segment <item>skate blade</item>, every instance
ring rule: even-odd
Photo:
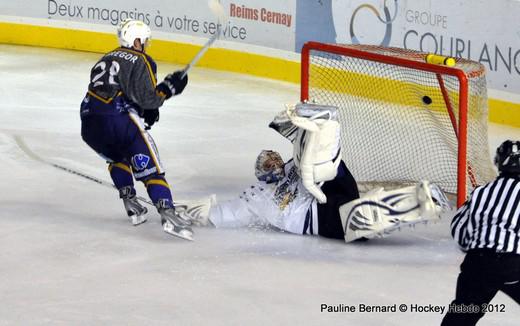
[[[147,222],[147,218],[136,219],[132,217],[131,218],[131,222],[133,226],[137,226],[142,224],[146,222]]]
[[[193,235],[193,231],[191,229],[178,227],[169,222],[165,222],[163,226],[163,230],[167,233],[174,236],[187,240],[192,241],[194,241]]]
[[[147,213],[147,209],[146,208],[141,212],[139,213],[135,211],[127,211],[127,214],[133,226],[137,226],[146,222],[147,221],[147,217],[144,215]]]

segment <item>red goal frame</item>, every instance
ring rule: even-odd
[[[437,74],[438,81],[442,92],[448,113],[456,135],[458,144],[457,153],[458,160],[457,173],[457,207],[462,206],[466,199],[466,178],[468,173],[473,183],[471,168],[467,161],[467,134],[468,112],[468,96],[469,92],[468,77],[464,71],[457,68],[417,61],[400,57],[394,57],[365,51],[353,48],[335,44],[328,44],[316,42],[308,42],[303,45],[301,56],[301,89],[300,100],[303,102],[309,100],[309,87],[310,55],[312,50],[316,50],[329,53],[362,59],[429,72]],[[459,108],[458,123],[448,98],[447,97],[447,91],[442,80],[442,75],[449,75],[457,78],[460,86],[459,91]],[[466,170],[466,166],[468,166],[468,172]]]

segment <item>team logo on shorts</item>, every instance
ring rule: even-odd
[[[145,169],[147,167],[150,160],[150,157],[146,155],[142,154],[136,154],[131,159],[133,167],[138,171]]]

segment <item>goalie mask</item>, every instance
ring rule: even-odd
[[[259,181],[264,181],[267,183],[271,183],[279,181],[285,177],[284,163],[279,153],[269,150],[263,150],[258,156],[255,165],[255,175]]]
[[[143,49],[147,46],[151,37],[151,31],[148,25],[143,22],[139,20],[126,19],[118,25],[117,32],[119,43],[122,47],[133,48],[135,39],[139,39],[142,45]]]
[[[495,164],[500,172],[515,175],[520,175],[520,141],[516,141],[506,140],[497,149],[495,157]]]

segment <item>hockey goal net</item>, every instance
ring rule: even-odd
[[[461,205],[474,187],[487,182],[495,177],[488,146],[487,120],[488,116],[485,70],[481,63],[458,58],[454,67],[425,63],[427,54],[409,50],[366,45],[338,45],[307,42],[302,51],[301,101],[338,106],[342,129],[342,144],[344,161],[364,190],[377,186],[392,186],[412,184],[420,180],[427,180],[438,185],[446,191],[457,195],[457,206]]]

